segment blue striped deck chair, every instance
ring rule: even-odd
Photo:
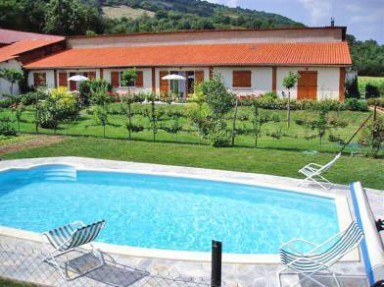
[[[61,226],[43,233],[43,234],[54,249],[53,253],[49,250],[47,256],[42,260],[55,266],[66,280],[73,280],[99,268],[104,265],[104,260],[101,252],[97,249],[95,249],[91,242],[95,240],[104,226],[106,221],[102,220],[85,226],[84,222],[77,221],[64,226]],[[91,245],[91,250],[88,254],[92,253],[98,260],[98,265],[90,269],[75,276],[69,276],[68,271],[68,265],[66,261],[63,268],[62,268],[56,258],[74,250],[79,247],[87,244]]]
[[[295,274],[299,275],[299,282],[289,286],[298,286],[305,279],[312,281],[318,286],[328,287],[313,277],[316,275],[331,275],[336,283],[338,287],[340,287],[340,283],[335,273],[328,269],[345,255],[351,251],[359,245],[364,236],[362,231],[356,222],[352,222],[347,229],[335,235],[320,245],[316,245],[307,241],[299,239],[294,239],[284,244],[280,248],[280,257],[283,268],[279,270],[277,274],[280,287],[282,286],[281,277],[284,274]],[[310,251],[303,253],[292,247],[297,243],[309,245],[312,249]],[[366,276],[357,276],[361,278]]]

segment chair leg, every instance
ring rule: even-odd
[[[58,269],[62,277],[67,281],[71,281],[85,275],[102,267],[106,264],[105,263],[104,257],[100,251],[100,250],[96,249],[92,244],[90,244],[92,249],[90,252],[84,254],[84,255],[93,253],[92,254],[98,259],[99,263],[96,266],[88,270],[87,271],[71,277],[69,274],[68,266],[68,262],[64,262],[64,268],[60,266],[56,259],[56,258],[60,256],[75,250],[69,250],[62,252],[56,252],[56,251],[52,253],[47,250],[48,254],[48,255],[44,256],[43,261],[54,266],[57,270]]]

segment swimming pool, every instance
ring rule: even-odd
[[[48,165],[26,170],[11,170],[0,173],[0,225],[38,232],[76,220],[90,222],[100,219],[105,219],[107,224],[98,241],[114,244],[159,249],[209,252],[211,239],[223,241],[223,252],[245,254],[276,254],[281,243],[297,237],[320,243],[338,231],[339,227],[335,203],[335,199],[269,188],[223,182],[176,177],[114,172],[77,170],[70,166],[58,165]]]

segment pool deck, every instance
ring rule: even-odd
[[[298,189],[297,186],[300,180],[296,179],[268,175],[205,169],[129,162],[73,157],[59,157],[57,158],[43,158],[0,161],[0,171],[11,168],[19,168],[23,169],[43,164],[65,164],[72,165],[79,169],[103,170],[118,171],[198,178],[278,187],[306,192],[318,195],[326,195],[337,198],[345,198],[347,203],[339,217],[345,217],[350,221],[353,208],[350,197],[349,186],[336,185],[328,192],[314,186],[305,186]],[[149,254],[139,249],[133,250],[128,254],[125,250],[103,244],[97,244],[99,248],[118,263],[147,271],[151,274],[177,274],[182,277],[204,278],[209,283],[210,271],[209,254],[204,254],[199,257],[186,260],[171,252],[168,256],[162,252],[158,254],[152,250]],[[239,261],[227,256],[223,260],[227,262],[223,266],[223,280],[227,282],[226,286],[277,286],[276,272],[280,267],[277,256],[267,257],[254,261],[253,258]],[[41,237],[35,234],[0,227],[0,244],[12,246],[19,245],[20,241],[38,251],[41,247]],[[364,267],[361,260],[355,261],[360,257],[357,251],[352,259],[348,257],[345,261],[336,264],[334,270],[344,274],[364,274]],[[366,189],[372,210],[376,218],[384,218],[384,191]],[[352,278],[346,278],[342,280],[345,286],[369,286],[362,281]],[[89,283],[89,286],[105,286],[99,284]],[[157,284],[148,284],[143,286],[155,286]],[[36,273],[31,277],[37,277]],[[288,281],[296,279],[288,278]],[[32,278],[34,282],[38,279]]]

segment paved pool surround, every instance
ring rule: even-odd
[[[196,178],[241,183],[255,185],[269,186],[328,197],[334,198],[337,206],[340,228],[344,229],[352,219],[353,209],[350,199],[349,186],[337,185],[330,191],[325,191],[313,186],[306,186],[298,188],[299,179],[280,177],[267,175],[196,168],[127,162],[75,157],[58,157],[56,158],[42,158],[0,161],[0,170],[27,168],[39,165],[52,164],[66,164],[74,166],[81,170],[100,170],[150,174]],[[100,243],[96,243],[97,247],[114,257],[119,262],[152,271],[165,270],[171,272],[173,271],[186,276],[209,278],[210,272],[210,253],[168,251],[126,247]],[[276,277],[273,272],[280,267],[278,255],[248,255],[224,254],[223,279],[251,286],[256,278],[265,278],[258,283],[269,282],[270,286],[277,286]],[[0,242],[12,242],[21,240],[38,247],[43,243],[39,234],[4,227],[0,227]],[[344,257],[342,261],[334,267],[342,273],[355,274],[364,274],[364,269],[359,252],[356,250]],[[384,217],[384,212],[382,208],[384,200],[383,191],[367,189],[367,193],[375,218]]]

